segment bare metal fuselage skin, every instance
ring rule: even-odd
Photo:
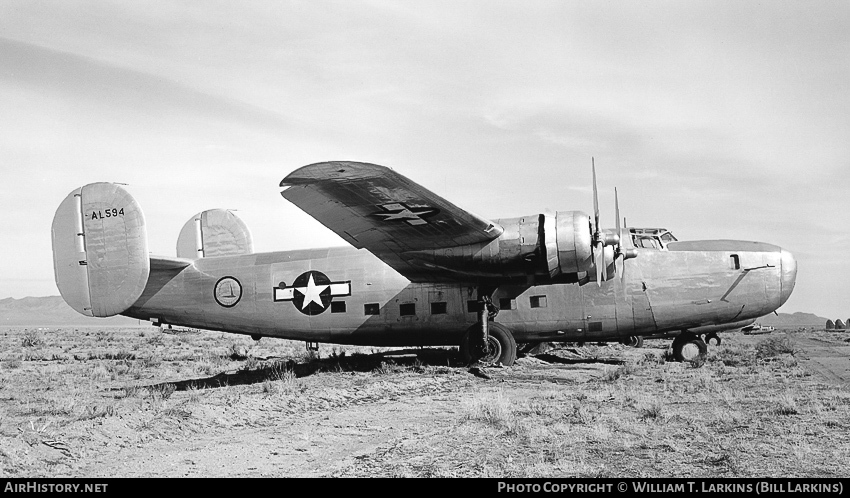
[[[317,342],[383,346],[458,345],[463,334],[478,321],[476,283],[412,283],[368,251],[338,246],[333,248],[202,258],[183,268],[168,269],[154,265],[142,296],[122,314],[135,318],[206,329]],[[666,250],[638,249],[638,257],[625,261],[625,278],[621,281],[619,275],[598,285],[594,282],[499,286],[492,299],[502,309],[494,320],[509,328],[518,342],[553,341],[613,341],[635,336],[755,319],[777,309],[789,297],[794,285],[797,267],[792,256],[777,246],[750,241],[671,242]],[[216,297],[222,281],[240,287],[238,298],[229,293],[230,302]],[[303,282],[305,274],[323,273],[330,282]],[[300,284],[300,294],[291,291]]]

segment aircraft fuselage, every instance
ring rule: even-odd
[[[136,318],[205,329],[316,342],[384,346],[457,345],[466,331],[478,322],[478,288],[476,283],[413,283],[368,251],[347,247],[200,258],[184,268],[153,268],[142,296],[122,314]],[[625,261],[625,278],[617,276],[598,285],[594,281],[498,286],[492,300],[501,309],[494,320],[509,328],[517,342],[556,341],[615,341],[634,336],[754,319],[776,310],[791,295],[797,266],[790,254],[770,244],[734,241],[672,242],[666,250],[638,249],[639,257]]]

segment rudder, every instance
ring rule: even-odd
[[[60,205],[54,217],[52,228],[52,238],[55,280],[63,299],[75,310],[86,316],[107,317],[123,312],[139,299],[147,284],[150,268],[144,215],[137,201],[120,186],[110,183],[93,183],[72,191]]]
[[[253,253],[253,245],[251,232],[242,220],[229,210],[221,209],[210,209],[197,214],[188,220],[184,225],[179,235],[177,245],[177,256],[181,258],[196,259],[207,257],[230,256],[249,254]]]

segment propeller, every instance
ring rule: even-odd
[[[611,235],[603,232],[600,227],[600,218],[598,198],[598,192],[594,158],[592,158],[593,191],[594,213],[594,231],[592,240],[594,263],[596,267],[596,277],[597,285],[601,287],[601,281],[608,279],[607,270],[607,266],[605,263],[605,246],[619,244],[619,235]]]
[[[594,231],[592,237],[593,256],[596,269],[597,284],[601,287],[601,281],[608,280],[607,266],[605,260],[605,246],[613,246],[614,271],[620,275],[621,281],[624,280],[625,268],[624,260],[636,257],[638,252],[632,248],[623,249],[622,242],[624,238],[623,227],[620,221],[620,215],[617,189],[615,187],[615,205],[616,227],[614,234],[606,233],[601,230],[598,197],[598,192],[594,158],[592,158],[593,188],[594,214]]]

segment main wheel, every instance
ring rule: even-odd
[[[517,353],[517,346],[512,334],[508,328],[498,323],[492,322],[488,322],[489,335],[488,352],[482,356],[480,351],[476,352],[477,348],[470,344],[471,338],[475,334],[480,334],[480,325],[478,324],[471,326],[463,337],[460,346],[460,354],[464,362],[470,363],[476,360],[483,366],[494,365],[500,363],[504,366],[511,366],[516,359]]]
[[[673,355],[676,360],[682,362],[690,362],[695,361],[707,354],[707,346],[703,340],[694,334],[690,333],[683,333],[675,338],[672,345]]]

